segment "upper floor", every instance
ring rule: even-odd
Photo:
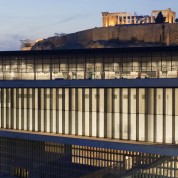
[[[111,49],[113,48],[101,49],[88,49],[45,51],[27,51],[5,52],[0,52],[0,80],[43,80],[70,79],[68,80],[77,79],[113,79],[126,78],[130,79],[139,78],[178,78],[178,46],[172,46],[170,47],[151,47],[129,48],[119,48]]]

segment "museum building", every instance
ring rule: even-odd
[[[48,177],[96,177],[108,175],[133,178],[140,177],[150,178],[155,177],[178,177],[178,113],[177,109],[178,105],[178,46],[169,47],[153,47],[102,49],[85,49],[69,50],[0,52],[0,150],[0,176],[43,178]]]

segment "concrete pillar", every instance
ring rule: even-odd
[[[51,104],[51,125],[50,132],[55,133],[56,133],[56,90],[54,87],[52,90],[51,88],[52,99],[51,97],[52,100],[50,104]]]
[[[97,134],[97,127],[96,122],[97,120],[96,121],[97,115],[96,111],[97,109],[97,97],[98,99],[97,93],[97,89],[96,88],[92,88],[92,136],[95,136],[96,138]]]
[[[34,120],[35,118],[34,125],[35,123],[34,129],[35,131],[39,131],[39,121],[38,114],[39,110],[38,103],[39,102],[38,99],[38,90],[40,90],[36,88],[35,90],[34,88],[34,93],[33,98],[34,104],[33,108],[34,106]]]
[[[141,141],[145,141],[145,89],[139,89],[139,140]]]
[[[157,94],[156,97],[156,104],[155,102],[156,106],[156,142],[161,142],[162,144],[163,140],[163,89],[156,89]]]
[[[44,115],[45,121],[44,120],[45,127],[45,132],[50,132],[51,119],[50,112],[50,103],[51,97],[50,90],[51,89],[47,88],[45,90],[45,105],[44,109],[45,117]]]
[[[121,110],[122,114],[122,139],[128,139],[128,90],[127,88],[123,88],[122,91],[122,112]]]
[[[27,130],[27,125],[28,111],[27,103],[29,99],[29,97],[27,93],[27,89],[23,89],[23,99],[22,97],[23,103],[23,113],[22,117],[23,121],[22,124],[23,124],[22,128],[25,130]]]
[[[12,106],[12,129],[17,129],[17,127],[16,123],[17,117],[16,118],[17,114],[17,89],[13,88],[12,91],[12,100],[13,102],[11,106]],[[0,93],[1,95],[1,91],[2,91],[0,88]],[[2,106],[2,100],[1,102],[1,108]],[[1,114],[1,109],[0,111],[0,116]],[[1,121],[0,123],[1,125]]]
[[[7,113],[6,106],[7,103],[6,98],[6,88],[4,88],[0,91],[2,92],[1,95],[2,104],[2,108],[0,109],[2,109],[1,113],[2,111],[1,118],[2,119],[1,121],[2,123],[1,122],[2,128],[5,128],[6,130],[6,121],[7,123],[6,116],[6,111]]]
[[[89,88],[85,88],[85,136],[89,136],[90,132],[90,124],[89,109],[89,98],[90,100],[89,92]]]
[[[30,89],[32,88],[28,89],[28,96],[30,96],[28,102],[29,102],[28,105],[28,120],[27,118],[28,122],[27,120],[28,124],[28,130],[31,131],[32,131],[33,125],[34,124],[33,121],[32,116],[33,118],[33,113],[32,98],[32,89]]]
[[[11,93],[12,89],[8,89],[10,88],[6,89],[6,99],[7,105],[6,103],[7,110],[6,117],[7,121],[6,125],[9,130],[11,127]]]
[[[130,111],[129,109],[130,117],[130,124],[129,122],[130,126],[130,139],[132,140],[136,140],[136,128],[137,130],[136,123],[136,89],[132,88],[131,90],[130,88],[130,96],[129,94],[130,100],[129,98],[130,104],[129,102],[130,107],[129,105]]]
[[[166,104],[165,102],[165,134],[164,132],[165,136],[165,142],[168,143],[172,143],[172,129],[173,131],[172,124],[172,115],[173,117],[172,109],[173,105],[172,104],[172,89],[168,89],[168,87],[165,92],[166,95],[165,100]]]
[[[83,99],[82,92],[82,88],[78,88],[78,99],[77,97],[78,101],[78,112],[77,110],[78,114],[78,135],[82,135],[83,129],[83,123],[82,112],[83,108],[82,110],[83,106],[82,108],[83,104]]]
[[[71,134],[75,135],[76,133],[76,90],[77,89],[73,88],[71,90],[71,101],[70,101],[72,106],[71,107],[71,112],[70,110],[71,114]]]
[[[40,104],[39,119],[40,119],[39,126],[41,132],[44,132],[44,105],[45,101],[44,96],[45,92],[44,94],[44,90],[42,87],[40,90],[39,88],[40,102],[39,100]]]
[[[17,89],[17,123],[16,123],[18,131],[19,130],[21,130],[21,117],[22,119],[21,112],[21,105],[22,107],[21,100],[21,89]],[[5,91],[3,90],[2,90],[3,92]]]
[[[148,141],[153,142],[154,140],[154,98],[155,100],[154,95],[154,89],[152,88],[150,88],[146,91],[148,92],[147,95],[148,96],[147,99],[147,104],[148,110],[147,108],[148,114],[147,112],[148,116],[148,124],[147,128],[148,132]]]
[[[57,133],[58,133],[62,134],[63,132],[64,118],[64,113],[63,109],[64,105],[63,107],[64,101],[64,96],[63,89],[59,88],[57,91],[58,98],[57,101],[57,106],[58,110],[57,115]]]
[[[104,88],[100,89],[99,90],[99,99],[98,97],[99,103],[98,101],[99,105],[99,111],[98,109],[99,113],[99,117],[98,120],[99,118],[98,126],[99,124],[98,130],[99,128],[98,135],[100,137],[104,137],[105,128],[104,125],[105,124],[104,121],[104,113],[105,115],[104,111],[105,113],[104,108],[104,103],[106,102],[104,94]]]
[[[69,134],[69,123],[70,125],[69,120],[69,88],[65,88],[65,134]]]
[[[112,89],[107,89],[107,101],[106,99],[107,103],[107,138],[112,138],[112,106],[113,108],[112,103]]]
[[[114,111],[113,116],[113,122],[114,128],[113,126],[114,132],[114,133],[113,137],[116,138],[120,138],[120,89],[115,88],[114,90],[113,88],[113,96],[114,94],[113,98],[114,102],[113,100],[113,113]]]

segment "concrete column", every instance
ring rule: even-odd
[[[148,95],[147,93],[148,98],[147,99],[148,113],[147,112],[148,116],[148,124],[147,128],[148,132],[148,141],[153,142],[154,140],[154,98],[155,100],[154,95],[154,90],[153,88],[149,88],[148,91]]]
[[[44,110],[45,115],[44,118],[45,118],[44,122],[45,128],[45,132],[50,132],[51,117],[50,114],[50,96],[51,98],[50,90],[51,89],[47,88],[45,90],[45,101],[44,105],[45,103],[44,107],[45,105]]]
[[[2,119],[2,123],[0,124],[2,124],[2,128],[6,128],[6,122],[7,124],[6,115],[6,111],[7,113],[6,108],[6,102],[7,104],[6,97],[6,89],[2,89],[1,91],[2,91],[1,95],[2,105],[2,116],[1,114]]]
[[[73,110],[69,112],[71,112],[71,134],[75,135],[76,133],[77,135],[76,128],[76,111],[77,113],[76,108],[76,90],[77,89],[73,88],[71,90],[71,102],[70,100],[71,104],[71,109]]]
[[[23,103],[23,114],[22,119],[23,117],[23,123],[22,121],[23,125],[23,129],[26,130],[27,130],[27,125],[28,111],[27,113],[28,110],[27,103],[29,99],[29,97],[27,93],[27,89],[23,89],[23,93],[22,97]]]
[[[139,141],[145,141],[145,89],[139,89]]]
[[[21,117],[22,119],[21,112],[21,107],[22,109],[21,104],[21,96],[22,92],[21,94],[21,89],[17,89],[17,123],[16,123],[18,131],[19,130],[21,130]],[[4,91],[3,89],[2,91]]]
[[[39,126],[38,123],[39,125],[38,111],[39,111],[38,104],[39,100],[38,102],[38,90],[40,89],[34,89],[34,97],[33,95],[34,107],[33,105],[34,109],[34,121],[35,119],[34,124],[35,124],[34,129],[35,131],[39,131],[39,128],[38,130]]]
[[[44,94],[44,90],[42,87],[40,90],[39,88],[40,102],[39,100],[40,104],[40,109],[39,114],[40,118],[39,116],[40,121],[39,124],[39,128],[41,132],[44,132],[44,102],[45,104],[44,96],[45,92]]]
[[[65,134],[69,134],[69,89],[67,88],[65,88]]]
[[[122,139],[128,139],[128,90],[127,88],[123,88],[122,91]]]
[[[6,97],[7,95],[6,99],[7,105],[6,103],[7,111],[6,117],[7,119],[7,124],[6,124],[8,129],[12,128],[11,127],[11,93],[12,89],[7,89],[6,92]]]
[[[50,132],[55,133],[56,133],[56,89],[54,88],[52,89],[51,90],[52,97],[51,100],[52,98],[51,105],[51,119],[52,117]]]
[[[87,88],[85,88],[85,136],[89,136],[90,132],[89,133],[90,129],[90,124],[89,109],[89,97],[90,99],[89,93],[89,89]]]
[[[99,120],[98,125],[99,125],[98,129],[99,129],[98,133],[99,135],[97,136],[101,137],[104,137],[104,130],[105,132],[104,123],[104,111],[105,113],[104,108],[104,102],[106,102],[105,99],[104,92],[104,88],[100,89],[99,90],[99,99],[98,97],[99,103]]]
[[[132,140],[136,140],[136,128],[137,130],[136,123],[136,89],[132,88],[131,90],[130,88],[130,97],[129,95],[130,99],[130,104],[129,102],[130,108],[130,112],[129,110],[130,116],[130,124],[129,122],[130,126],[130,139]]]
[[[11,106],[12,106],[12,129],[16,129],[17,128],[16,124],[17,116],[16,118],[17,112],[17,104],[16,106],[17,102],[17,91],[16,93],[17,89],[13,88],[12,91],[12,102],[13,102]],[[2,99],[1,102],[1,106],[0,107],[2,107]],[[0,116],[1,114],[1,109],[0,111]],[[1,94],[1,90],[0,88],[0,92]]]
[[[172,129],[173,131],[172,124],[172,114],[173,116],[172,109],[173,105],[172,104],[172,89],[166,89],[166,96],[165,103],[166,101],[165,105],[166,103],[165,112],[166,115],[165,120],[166,118],[165,123],[165,142],[168,143],[172,143]]]
[[[96,121],[97,115],[96,111],[97,107],[97,104],[96,106],[98,96],[97,95],[97,89],[93,88],[92,91],[92,136],[97,136],[97,127],[96,123],[97,119]]]
[[[107,89],[107,101],[106,99],[107,103],[107,138],[112,138],[112,134],[113,136],[112,131],[113,131],[112,128],[112,106],[113,108],[112,103],[112,89],[110,88],[111,89]]]
[[[113,96],[114,94],[113,98],[114,102],[113,100],[113,112],[114,110],[113,117],[114,133],[113,137],[116,138],[120,138],[120,89],[115,88],[114,90],[113,88]]]
[[[83,124],[82,111],[83,100],[82,93],[82,88],[79,88],[78,91],[78,135],[82,135],[83,127],[82,128]]]
[[[28,90],[28,94],[29,98],[28,103],[29,101],[28,106],[28,110],[29,108],[28,113],[28,123],[29,125],[28,130],[31,131],[32,131],[33,125],[34,124],[33,121],[32,116],[33,118],[33,109],[32,102],[33,104],[32,99],[32,95],[33,93],[31,88],[29,89]]]
[[[63,91],[60,87],[57,92],[58,92],[57,107],[59,111],[58,110],[57,121],[58,125],[57,123],[57,129],[58,133],[62,134],[63,132],[63,126],[62,128],[63,124],[63,116],[64,118],[63,111],[63,106],[64,108],[63,103],[64,98],[63,95],[64,97]]]
[[[161,142],[162,144],[163,140],[163,89],[156,89],[157,93],[156,98],[156,104],[155,102],[156,106],[156,142]]]

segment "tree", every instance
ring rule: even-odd
[[[157,16],[155,20],[155,23],[160,24],[164,23],[165,21],[165,17],[163,17],[163,15],[161,11],[160,11]]]

